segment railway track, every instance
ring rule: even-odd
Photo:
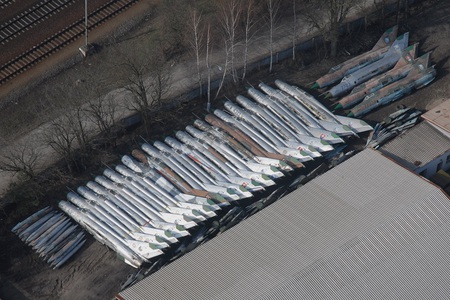
[[[39,23],[44,19],[46,19],[74,3],[74,0],[43,0],[32,7],[23,12],[0,26],[0,43],[3,44],[16,37],[35,26]]]
[[[52,54],[56,52],[83,35],[85,29],[84,18],[81,19],[71,24],[62,30],[56,33],[50,37],[14,58],[0,67],[0,86],[23,72]],[[140,0],[112,0],[88,15],[88,30],[92,30],[92,29],[138,2]],[[61,0],[58,2],[65,2]]]
[[[11,4],[17,1],[15,0],[0,0],[0,9],[4,9]]]

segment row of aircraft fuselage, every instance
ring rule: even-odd
[[[227,111],[217,109],[205,117],[205,121],[198,119],[184,131],[176,131],[176,138],[168,137],[162,142],[144,143],[139,150],[134,150],[131,156],[122,156],[122,163],[113,169],[107,168],[102,175],[66,195],[69,201],[61,201],[58,206],[101,242],[113,249],[131,266],[136,267],[160,255],[180,238],[189,235],[188,229],[216,215],[216,211],[241,199],[252,197],[253,193],[275,184],[276,179],[295,169],[304,167],[303,162],[312,160],[334,149],[333,145],[344,142],[343,138],[371,130],[371,126],[358,119],[334,115],[309,94],[298,88],[277,80],[276,84],[280,91],[264,84],[259,85],[261,91],[251,87],[248,92],[253,101],[243,96],[238,96],[235,103],[228,101],[224,104]]]
[[[24,220],[18,223],[12,230],[21,240],[30,246],[48,263],[55,269],[61,266],[81,248],[86,241],[84,231],[69,218],[62,213],[52,209],[48,206],[38,211]]]
[[[425,86],[435,79],[436,73],[434,66],[430,66],[430,52],[418,57],[418,43],[408,47],[409,33],[397,37],[398,26],[396,26],[387,30],[381,37],[372,50],[351,59],[330,69],[328,73],[320,78],[314,83],[313,88],[326,88],[335,85],[325,93],[325,97],[335,99],[336,103],[335,109],[350,109],[348,116],[360,117],[381,106],[397,100],[415,90]]]
[[[136,268],[160,255],[180,238],[190,235],[188,230],[209,218],[215,217],[217,211],[233,202],[252,197],[254,193],[274,184],[277,178],[283,177],[285,173],[304,166],[302,162],[312,160],[334,149],[333,145],[343,143],[345,137],[372,130],[371,126],[361,120],[333,114],[311,95],[297,87],[275,80],[278,90],[262,83],[258,86],[262,91],[252,87],[247,91],[252,100],[239,95],[234,102],[228,101],[224,103],[226,111],[218,109],[206,116],[204,121],[198,119],[184,131],[176,131],[176,138],[168,137],[163,142],[145,143],[130,156],[122,156],[122,164],[112,169],[106,169],[102,175],[66,195],[69,201],[61,201],[58,206],[102,243],[116,251],[125,262]],[[339,100],[337,108],[347,108],[363,101],[350,110],[350,116],[361,116],[377,106],[395,100],[412,89],[427,85],[435,76],[434,68],[429,66],[429,53],[416,59],[417,45],[408,47],[408,33],[397,38],[397,26],[386,31],[372,50],[331,69],[329,73],[317,80],[313,88],[324,88],[341,81],[327,92],[327,97],[336,98],[353,89],[349,95]],[[32,225],[25,221],[16,225],[25,230],[25,226],[30,226],[21,236],[42,246],[49,240],[41,236],[42,226],[32,233]],[[45,223],[48,228],[45,232],[62,232],[58,230],[62,217],[53,215]],[[56,261],[56,266],[83,243],[80,236]]]

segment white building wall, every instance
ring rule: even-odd
[[[419,174],[428,179],[440,169],[444,169],[442,170],[447,171],[450,169],[450,148],[449,151],[448,151],[427,164],[421,167],[414,169],[414,173],[415,172]]]

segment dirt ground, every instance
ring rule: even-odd
[[[23,243],[17,239],[10,244],[0,246],[11,248],[10,253],[14,253],[7,268],[0,266],[0,298],[4,300],[16,299],[111,299],[119,290],[120,285],[134,269],[118,260],[116,254],[90,237],[86,244],[67,265],[58,270],[52,270],[43,262]],[[450,92],[449,60],[450,52],[450,1],[440,0],[426,6],[415,15],[409,17],[408,23],[400,28],[400,32],[410,31],[410,44],[419,42],[420,55],[432,50],[432,62],[436,64],[437,76],[434,82],[427,87],[416,92],[388,106],[379,109],[363,118],[372,124],[382,120],[386,115],[396,110],[397,105],[405,105],[423,110],[427,110],[439,104],[449,98]],[[268,75],[266,69],[254,73],[249,80],[249,84],[256,84],[261,80],[271,85],[275,79],[281,79],[301,86],[305,86],[323,74],[332,66],[349,58],[344,56],[333,59],[313,60],[314,55],[310,53],[303,53],[306,65],[304,67],[291,62],[284,62],[275,66],[275,71]],[[365,37],[376,41],[379,36],[353,36],[352,40],[355,44]],[[180,120],[175,124],[173,119],[164,123],[165,127],[175,127],[179,125]],[[196,101],[196,105],[204,105],[204,101]],[[331,103],[324,100],[324,104],[331,105]],[[314,91],[315,96],[321,92]],[[187,107],[186,114],[191,109]],[[228,97],[233,98],[233,93]]]

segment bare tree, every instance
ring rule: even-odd
[[[82,104],[79,102],[77,106],[76,104],[73,108],[69,108],[70,112],[66,114],[68,123],[68,126],[72,126],[72,133],[75,137],[78,147],[84,152],[87,148],[89,143],[89,139],[92,133],[92,129],[88,123],[88,116]]]
[[[241,0],[225,0],[220,2],[219,1],[220,13],[220,21],[224,39],[226,49],[226,53],[229,54],[229,67],[230,73],[234,83],[238,83],[238,78],[236,64],[236,48],[238,44],[238,32],[242,9]]]
[[[409,9],[408,0],[397,0],[397,25],[401,25],[400,24],[403,18],[403,22],[407,23],[408,19]]]
[[[206,43],[206,58],[205,58],[207,70],[207,109],[208,113],[210,111],[211,101],[211,64],[210,59],[211,43],[210,28],[210,24],[209,22],[207,26]]]
[[[243,66],[242,81],[244,81],[247,73],[248,57],[248,53],[249,47],[252,42],[255,35],[257,31],[255,26],[257,25],[256,19],[255,0],[248,0],[246,3],[244,21],[244,33]]]
[[[161,1],[157,11],[161,21],[162,26],[160,28],[159,32],[160,34],[159,39],[163,50],[166,56],[170,59],[182,53],[187,48],[185,36],[187,32],[186,20],[188,19],[189,5],[188,1],[184,0],[165,0]]]
[[[73,129],[73,116],[70,112],[62,114],[58,119],[56,119],[50,122],[48,127],[43,133],[43,142],[51,148],[65,160],[67,167],[71,174],[73,170],[72,166],[75,161],[75,151],[77,147],[76,142],[76,136]]]
[[[151,100],[148,96],[148,91],[149,87],[146,81],[146,79],[150,71],[150,65],[149,61],[147,62],[141,63],[137,61],[130,58],[125,58],[124,62],[121,65],[123,68],[124,75],[126,76],[124,84],[125,84],[124,88],[131,93],[130,109],[140,112],[144,114],[150,110],[151,106]]]
[[[170,83],[171,81],[171,74],[165,62],[155,58],[157,63],[154,63],[149,76],[148,81],[150,93],[150,99],[152,100],[153,110],[159,110],[162,106],[166,96],[169,91],[171,87]]]
[[[297,33],[297,8],[296,6],[297,0],[292,0],[293,17],[292,34],[292,60],[295,61],[296,57],[295,55],[296,53]]]
[[[279,18],[278,12],[280,7],[280,0],[265,0],[266,8],[267,10],[266,17],[269,30],[269,45],[270,55],[269,72],[272,72],[273,66],[273,61],[274,45],[273,41],[274,37],[274,31],[276,30],[276,26],[278,22]]]
[[[345,21],[351,9],[366,1],[364,0],[310,0],[305,10],[305,16],[307,21],[312,29],[317,29],[324,38],[324,40],[330,43],[330,55],[334,58],[337,54],[337,46],[339,38],[339,31],[341,26]]]
[[[222,88],[229,70],[230,54],[230,49],[225,40],[224,47],[224,60],[225,58],[224,64],[222,70],[222,76],[219,82],[219,85],[216,92],[215,98],[217,98]]]
[[[376,17],[379,21],[379,18],[381,18],[381,28],[384,28],[385,26],[386,12],[386,8],[387,0],[375,0],[373,4],[373,6],[375,10],[375,19]],[[366,22],[367,24],[367,21]]]
[[[2,152],[0,155],[0,171],[8,172],[12,172],[14,174],[20,174],[26,177],[26,179],[32,179],[36,176],[36,171],[42,158],[43,154],[41,145],[38,145],[36,140],[32,139],[28,139],[24,141],[17,142],[10,146],[2,150]]]
[[[203,81],[201,73],[200,62],[201,64],[200,56],[202,48],[203,38],[200,25],[201,25],[202,13],[197,11],[198,10],[194,8],[191,12],[190,17],[190,21],[189,23],[191,27],[192,36],[190,40],[190,44],[195,56],[196,62],[197,73],[197,77],[199,88],[200,95],[204,94],[202,88],[203,86]]]
[[[91,122],[89,122],[89,118],[84,106],[88,95],[84,93],[85,87],[80,86],[84,80],[78,81],[71,80],[70,83],[66,83],[67,87],[70,88],[73,94],[54,95],[51,97],[57,97],[51,102],[55,104],[54,110],[59,113],[58,117],[51,120],[45,128],[42,137],[43,143],[52,149],[66,161],[68,169],[72,174],[73,166],[85,168],[84,161],[77,158],[84,158],[86,153],[90,150],[90,142],[94,129]],[[68,98],[66,102],[59,105],[57,100],[64,95]],[[71,85],[76,85],[76,89]]]
[[[87,118],[96,125],[97,129],[102,133],[109,134],[115,122],[116,118],[118,114],[118,107],[113,98],[112,94],[101,94],[96,97],[89,98],[84,108],[84,109],[87,114]]]
[[[163,100],[170,88],[170,81],[171,75],[165,61],[163,54],[158,51],[152,51],[144,46],[137,54],[132,55],[125,55],[123,63],[118,66],[124,75],[123,86],[129,93],[128,109],[137,112],[141,114],[146,128],[149,123],[151,114],[155,111],[161,108]]]
[[[73,120],[77,120],[74,126],[74,133],[76,137],[78,146],[79,144],[82,152],[86,147],[90,143],[93,137],[101,133],[104,138],[112,139],[111,132],[116,121],[119,117],[119,104],[117,101],[117,91],[111,92],[111,78],[105,77],[104,71],[93,68],[83,73],[83,78],[72,78],[72,81],[75,83],[72,90],[69,109],[73,110]],[[60,107],[58,111],[65,111],[64,107]],[[116,73],[114,71],[105,73]]]

